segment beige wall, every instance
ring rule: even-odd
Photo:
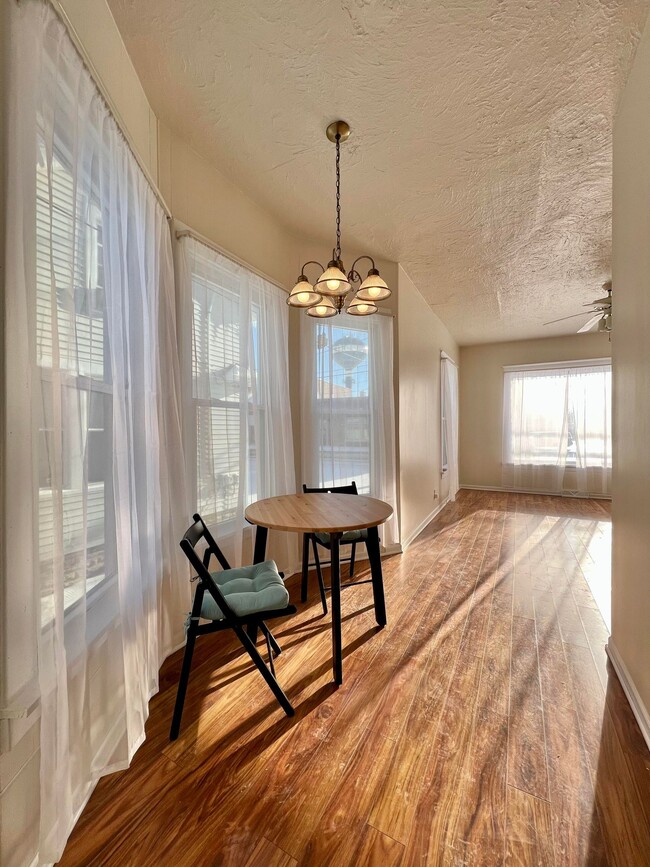
[[[399,490],[402,544],[410,542],[414,533],[423,526],[448,492],[445,478],[441,476],[440,407],[440,352],[444,351],[458,362],[458,347],[446,328],[425,300],[404,269],[399,266],[397,301],[398,305],[396,358],[398,367],[399,418],[398,416]]]
[[[612,643],[638,693],[648,724],[650,704],[650,26],[646,26],[636,59],[619,107],[614,137],[613,220],[613,274],[614,296],[613,368],[614,373],[613,440],[614,444],[613,515]]]
[[[588,333],[534,340],[464,346],[460,349],[460,485],[501,487],[503,387],[503,366],[606,357],[611,355],[611,347],[607,335]]]
[[[176,134],[160,122],[158,144],[159,184],[161,191],[175,218],[231,254],[285,286],[295,277],[297,253],[295,240],[269,213],[259,206],[215,167],[192,149]]]

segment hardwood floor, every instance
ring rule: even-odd
[[[521,865],[527,867],[650,866],[650,755],[604,650],[608,632],[593,597],[604,598],[609,578],[609,514],[606,502],[462,491],[404,554],[384,560],[389,625],[376,630],[368,585],[343,591],[344,684],[336,690],[331,680],[330,620],[322,615],[316,591],[296,616],[274,629],[284,652],[276,664],[279,679],[297,710],[294,719],[285,718],[262,680],[227,635],[199,638],[180,738],[171,745],[167,738],[180,662],[178,653],[162,668],[160,693],[152,700],[146,739],[129,770],[101,779],[68,843],[62,865],[236,865],[240,867],[289,867],[295,865],[430,865]],[[299,599],[298,580],[290,579],[292,599]]]

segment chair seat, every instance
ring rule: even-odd
[[[366,541],[368,537],[367,530],[363,529],[364,530],[352,530],[343,533],[339,543],[348,543]],[[315,533],[314,535],[320,544],[327,548],[330,548],[330,535],[326,533]]]
[[[286,608],[289,603],[289,595],[274,561],[268,560],[263,563],[210,573],[213,579],[220,589],[235,615],[242,617],[264,611],[279,610]],[[224,618],[223,612],[211,594],[207,591],[202,602],[201,618],[216,621]]]

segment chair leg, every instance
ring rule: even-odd
[[[276,656],[280,655],[282,651],[273,634],[266,624],[264,622],[260,622],[259,626],[265,637],[269,640],[274,653]]]
[[[264,662],[255,645],[251,642],[249,637],[245,631],[239,626],[235,626],[234,629],[240,641],[249,654],[251,658],[269,686],[282,708],[288,716],[293,716],[295,712],[291,704],[274,676]]]
[[[265,636],[270,670],[274,677],[276,677],[276,674],[274,664],[274,656],[271,644],[270,638],[270,634],[266,631]]]
[[[325,592],[324,582],[318,552],[316,539],[312,537],[313,549],[320,595],[324,614],[327,614],[328,610]]]
[[[192,658],[196,635],[191,624],[187,634],[186,644],[175,704],[170,731],[170,741],[176,740],[179,733],[184,703],[186,693],[188,684]]]
[[[256,644],[257,640],[258,628],[258,622],[254,621],[250,621],[247,625],[247,632],[252,642]]]
[[[349,574],[350,578],[354,577],[356,546],[357,542],[353,542],[351,546],[350,566],[350,570]]]
[[[380,627],[384,627],[387,623],[380,551],[377,527],[372,527],[368,529],[368,537],[366,542],[366,546],[370,563],[376,621]]]
[[[301,591],[301,602],[306,602],[308,593],[308,579],[309,557],[309,534],[303,534],[302,572]]]
[[[339,545],[341,534],[334,533],[330,535],[331,545],[331,588],[333,657],[333,666],[334,680],[337,685],[341,685],[343,680],[342,669],[342,640],[341,636],[340,569],[340,552]]]

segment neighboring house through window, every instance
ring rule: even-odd
[[[48,161],[42,141],[39,145],[36,185],[36,284],[37,362],[41,369],[42,396],[40,434],[38,450],[39,514],[39,559],[43,577],[52,575],[52,559],[63,556],[65,579],[64,601],[67,607],[104,578],[115,573],[114,530],[107,503],[112,500],[112,389],[107,351],[101,215],[94,191],[98,180],[91,166],[74,183],[70,156],[65,142],[59,139]],[[52,603],[52,589],[47,579],[41,584],[45,619]],[[62,527],[54,528],[53,496],[62,497]],[[61,431],[57,442],[54,430]]]

